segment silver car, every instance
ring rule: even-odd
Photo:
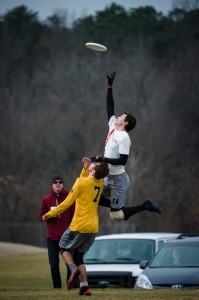
[[[145,260],[149,261],[165,242],[180,235],[179,233],[125,233],[121,234],[116,234],[101,236],[97,237],[93,245],[85,256],[84,259],[86,266],[88,278],[89,287],[111,287],[133,288],[138,277],[142,271],[139,266],[140,261]]]
[[[144,269],[143,273],[139,276],[135,286],[135,288],[144,289],[156,289],[161,288],[174,289],[199,288],[199,236],[192,236],[180,235],[179,237],[170,241],[163,246],[160,250],[153,258],[150,262],[144,261],[140,262],[140,267]]]

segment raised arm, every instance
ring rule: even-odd
[[[107,106],[107,111],[108,121],[109,121],[111,117],[115,114],[114,111],[114,101],[113,97],[112,88],[113,83],[116,72],[115,71],[110,75],[111,76],[107,75],[108,83],[107,98],[106,97],[107,103],[106,102]]]
[[[118,158],[112,158],[114,159],[104,157],[96,156],[90,158],[90,162],[103,162],[103,161],[110,164],[115,165],[124,165],[126,164],[128,159],[128,155],[124,154],[120,154],[120,157]]]

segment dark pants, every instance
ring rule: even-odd
[[[54,288],[60,288],[62,287],[60,271],[59,266],[59,240],[53,240],[47,239],[47,244],[48,252],[49,262],[51,269],[51,274]],[[67,282],[70,275],[70,271],[68,267],[67,268]]]

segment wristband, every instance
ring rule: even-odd
[[[112,85],[108,85],[108,88],[112,88]]]

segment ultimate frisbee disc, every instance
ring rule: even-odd
[[[107,51],[107,48],[103,45],[96,43],[89,42],[85,44],[85,46],[93,50],[98,51]]]

